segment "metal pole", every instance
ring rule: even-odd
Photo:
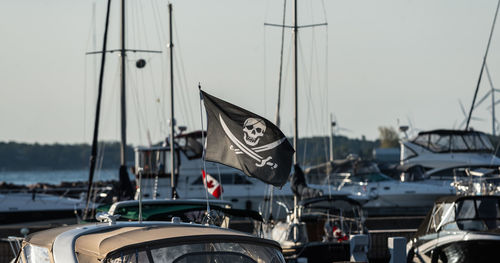
[[[170,71],[171,103],[171,110],[170,133],[170,150],[171,176],[172,200],[177,198],[176,186],[175,173],[175,163],[174,156],[175,152],[174,137],[174,89],[173,54],[173,50],[174,46],[173,43],[172,20],[172,5],[170,2],[168,6],[169,8],[169,27],[170,41],[169,45],[170,51]]]
[[[121,53],[120,51],[121,59],[121,106],[121,136],[120,153],[121,169],[126,170],[126,136],[126,68],[125,70],[126,64],[126,58],[125,35],[125,0],[122,0],[121,19],[122,19],[121,32]]]
[[[90,160],[89,159],[90,165],[87,194],[85,211],[84,212],[83,218],[87,219],[91,195],[91,192],[96,163],[97,154],[98,148],[98,141],[99,123],[102,95],[104,76],[105,64],[107,45],[107,39],[108,33],[110,12],[111,4],[111,0],[108,0],[104,33],[103,42],[101,62],[99,79],[97,100],[96,105],[96,111],[94,123],[94,130],[92,144]]]
[[[294,92],[294,133],[293,144],[295,149],[294,160],[294,165],[298,164],[298,151],[299,153],[298,144],[298,95],[298,48],[297,44],[298,42],[298,37],[297,4],[298,0],[294,0],[294,19],[293,17],[294,23],[293,31],[294,45],[294,87],[295,85]],[[298,215],[297,213],[298,199],[296,195],[294,195],[294,222],[297,223],[298,221],[297,217]],[[297,240],[298,237],[297,228],[294,228],[294,240]]]
[[[293,142],[295,150],[294,159],[294,164],[298,163],[297,159],[298,151],[298,135],[299,137],[298,130],[298,54],[298,47],[297,45],[298,41],[298,37],[297,14],[297,1],[299,0],[294,0],[294,26],[293,30],[294,34],[293,33],[294,43],[294,99],[294,137]]]
[[[333,161],[333,137],[335,122],[333,120],[332,114],[330,114],[330,134],[329,151],[329,160],[332,161]]]

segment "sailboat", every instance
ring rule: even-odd
[[[361,204],[338,191],[324,196],[321,191],[308,187],[305,181],[304,175],[300,167],[297,156],[298,148],[298,39],[299,28],[304,27],[323,26],[327,23],[304,26],[299,26],[297,22],[297,0],[293,0],[293,7],[293,27],[294,65],[294,130],[293,145],[295,149],[294,161],[294,173],[292,177],[291,187],[294,192],[293,199],[293,210],[288,210],[286,220],[269,220],[263,236],[277,240],[283,249],[284,256],[288,261],[293,262],[304,260],[310,262],[361,261],[367,261],[367,256],[362,251],[368,252],[369,240],[367,235],[367,230],[364,226],[364,219]],[[360,247],[355,249],[362,252],[356,257],[351,259],[350,240],[354,235],[364,240],[358,243]],[[266,24],[285,28],[285,25]]]

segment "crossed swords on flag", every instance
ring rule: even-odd
[[[237,139],[231,132],[222,118],[220,114],[219,115],[220,123],[225,133],[236,146],[236,149],[232,144],[229,148],[237,154],[242,154],[244,153],[258,162],[255,165],[258,167],[262,167],[265,165],[267,165],[274,169],[278,167],[278,164],[270,161],[272,159],[271,155],[265,158],[257,153],[260,152],[270,150],[276,147],[285,141],[286,137],[284,137],[266,145],[250,148]]]

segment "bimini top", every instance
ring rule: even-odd
[[[500,229],[500,196],[445,196],[436,200],[433,208],[428,214],[417,231],[416,236],[421,236],[434,233],[445,230],[454,231],[465,231],[498,232]]]
[[[430,151],[435,152],[489,152],[487,153],[493,152],[494,148],[486,134],[478,131],[452,130],[434,130],[428,131],[420,132],[411,142],[416,144]]]
[[[273,241],[259,238],[232,230],[194,224],[149,222],[138,223],[120,222],[114,225],[100,224],[77,225],[57,228],[39,232],[32,234],[23,241],[23,249],[21,257],[28,258],[46,258],[50,260],[39,262],[115,262],[114,259],[126,259],[139,258],[141,262],[149,262],[148,258],[156,258],[155,262],[165,262],[157,259],[166,258],[173,260],[167,262],[188,262],[189,256],[183,261],[174,260],[191,253],[194,258],[206,252],[214,256],[212,252],[207,252],[205,248],[210,247],[222,253],[233,253],[236,258],[252,259],[241,262],[258,262],[251,254],[245,252],[252,251],[269,260],[275,257],[281,258],[279,244]],[[266,255],[261,255],[254,251],[259,251]]]

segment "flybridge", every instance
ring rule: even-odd
[[[450,130],[434,130],[432,131],[421,132],[411,141],[414,143],[430,151],[442,153],[447,152],[486,152],[490,153],[495,150],[486,134],[476,131]]]

